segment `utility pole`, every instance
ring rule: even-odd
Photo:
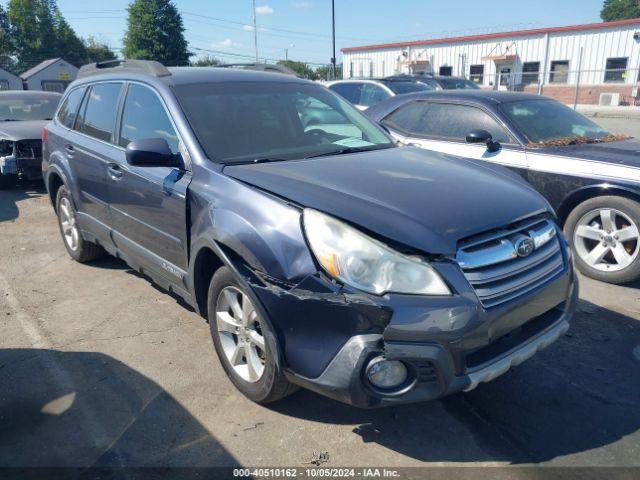
[[[254,37],[255,55],[255,59],[256,63],[259,63],[258,52],[258,45],[257,32],[256,11],[255,0],[253,0],[252,5],[253,3],[253,21]]]
[[[333,54],[331,59],[332,69],[332,77],[335,81],[336,77],[336,60],[335,37],[335,0],[332,0],[332,42]]]

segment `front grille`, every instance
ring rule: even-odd
[[[564,270],[564,261],[555,224],[549,219],[542,217],[533,217],[502,229],[490,231],[460,242],[456,258],[465,276],[472,286],[481,302],[487,308],[492,308],[522,296],[551,280]],[[516,249],[521,239],[533,239],[536,247],[528,256],[519,256]]]
[[[15,157],[25,159],[42,158],[42,144],[41,140],[20,140],[15,143]]]

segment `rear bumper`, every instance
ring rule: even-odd
[[[9,175],[19,175],[28,180],[37,180],[42,179],[42,160],[39,158],[17,158],[11,154],[10,156],[0,157],[0,174]]]

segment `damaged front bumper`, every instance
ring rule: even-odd
[[[578,286],[572,266],[568,261],[565,270],[541,288],[501,308],[485,309],[457,267],[450,264],[433,265],[455,286],[456,293],[450,297],[427,297],[403,295],[387,295],[380,297],[346,291],[326,279],[310,277],[294,288],[265,281],[251,285],[265,307],[280,338],[289,379],[296,384],[343,402],[366,408],[430,400],[461,391],[471,390],[481,383],[490,381],[526,360],[555,341],[567,331],[577,300]],[[409,374],[407,382],[394,391],[381,391],[369,382],[365,372],[369,362],[378,357],[404,362]]]

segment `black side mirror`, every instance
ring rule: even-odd
[[[126,159],[128,164],[133,166],[150,167],[169,167],[182,168],[179,155],[173,154],[166,140],[162,138],[150,138],[148,139],[141,139],[135,140],[129,143],[126,148]]]
[[[468,133],[466,137],[466,143],[485,143],[487,146],[487,150],[492,153],[498,151],[500,148],[500,143],[493,141],[492,135],[486,130],[479,129],[477,130],[473,130]]]

